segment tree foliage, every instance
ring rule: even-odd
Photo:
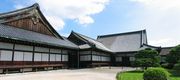
[[[135,56],[135,60],[134,65],[137,67],[141,67],[147,69],[147,67],[156,67],[160,66],[160,58],[157,51],[155,50],[153,50],[149,48],[142,50],[138,51],[138,52]]]
[[[180,45],[177,46],[171,49],[170,54],[167,55],[166,61],[171,64],[176,64],[180,59]]]
[[[180,62],[179,62],[175,64],[173,68],[174,70],[179,71],[180,71]]]

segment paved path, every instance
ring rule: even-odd
[[[123,68],[118,67],[114,67],[110,69],[108,68],[94,68],[84,69],[68,70],[64,69],[58,70],[49,71],[33,72],[22,73],[6,74],[0,74],[0,80],[116,80],[115,77],[117,72],[130,70],[134,70],[134,68],[128,68],[128,67],[121,69]]]

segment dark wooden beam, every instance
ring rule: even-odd
[[[49,53],[48,59],[48,63],[50,63],[50,49],[49,47],[49,51],[48,55]]]
[[[15,43],[13,43],[13,47],[12,54],[12,63],[14,60],[14,53],[15,47]]]
[[[34,56],[35,52],[35,46],[33,46],[33,51],[32,58],[32,62],[34,62],[34,58],[35,54]]]
[[[61,63],[62,61],[62,52],[63,52],[61,48]]]
[[[90,62],[91,66],[93,61],[92,56],[92,52],[93,50],[91,48],[91,64]],[[91,67],[93,67],[92,65]]]
[[[77,68],[80,68],[80,52],[81,51],[77,50],[77,58],[78,59],[77,62],[78,60],[77,64],[78,62]]]

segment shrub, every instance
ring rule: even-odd
[[[169,74],[165,69],[161,68],[148,68],[144,73],[143,75],[143,79],[146,80],[168,80],[169,76]]]
[[[162,66],[161,67],[169,69],[172,69],[174,65],[170,63],[164,63],[160,65]]]
[[[124,72],[118,72],[116,76],[116,80],[121,80],[121,74]]]
[[[176,70],[180,71],[180,63],[178,63],[174,65],[173,69]]]

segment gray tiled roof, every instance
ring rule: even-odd
[[[62,39],[62,36],[58,34],[58,33],[47,20],[41,11],[39,6],[38,3],[36,3],[31,6],[16,10],[4,13],[0,13],[0,22],[1,24],[11,21],[11,20],[3,19],[7,17],[18,16],[12,20],[16,20],[17,20],[25,18],[34,16],[38,16],[39,19],[44,23],[45,23],[45,24],[47,28],[48,29],[52,32],[51,33],[57,37]],[[22,14],[28,14],[26,13],[30,13],[24,17],[19,15]]]
[[[164,48],[161,48],[161,50],[159,54],[162,56],[164,56],[168,54],[169,54],[170,51],[172,47],[168,47]]]
[[[113,52],[111,50],[106,47],[101,43],[96,40],[81,34],[74,32],[71,33],[75,35],[79,38],[81,38],[88,42],[88,43],[81,45],[79,45],[80,49],[83,49],[92,48],[93,46],[98,49],[110,52]]]
[[[79,48],[82,49],[88,49],[92,47],[88,44],[82,44],[84,45],[79,45]]]
[[[140,49],[140,50],[148,48],[151,48],[153,50],[158,50],[162,48],[159,46],[154,46],[146,44],[143,44],[141,48]]]
[[[78,46],[71,42],[67,39],[64,37],[63,37],[64,39],[57,38],[50,36],[35,32],[22,29],[6,25],[2,24],[0,24],[0,37],[11,39],[18,40],[26,41],[36,43],[44,44],[49,45],[62,47],[69,48],[78,49]]]
[[[97,40],[103,44],[108,48],[112,50],[114,52],[124,52],[137,51],[141,48],[143,44],[147,44],[147,42],[146,31],[144,30],[140,30],[142,31],[137,31],[124,33],[114,34],[106,35],[98,36]]]

